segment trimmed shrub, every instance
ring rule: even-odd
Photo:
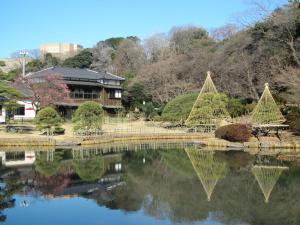
[[[38,112],[36,117],[35,117],[34,121],[37,127],[37,129],[42,130],[46,130],[48,135],[51,133],[55,127],[59,127],[61,124],[62,120],[60,116],[57,112],[56,110],[51,107],[46,107]]]
[[[201,124],[218,124],[224,119],[229,119],[230,117],[229,113],[227,111],[226,107],[228,100],[227,96],[225,94],[221,93],[214,93],[211,92],[207,93],[200,94],[196,101],[188,118],[185,122],[188,128],[189,127],[196,127],[200,125]]]
[[[103,114],[104,114],[102,106],[99,103],[91,101],[87,101],[79,106],[77,110],[75,112],[73,119],[74,126],[74,130],[85,130],[87,131],[93,129],[101,129],[102,124],[103,120]]]
[[[194,103],[197,99],[198,93],[191,93],[187,94],[179,95],[167,103],[162,113],[162,119],[166,121],[185,121],[189,115]]]
[[[243,105],[241,101],[238,99],[232,98],[228,100],[227,107],[226,107],[228,111],[228,112],[232,118],[234,118],[242,115],[245,114],[246,108],[245,110],[245,105]]]
[[[229,125],[228,125],[218,128],[215,133],[215,137],[223,139],[234,142],[243,142],[248,141],[251,136],[251,131],[250,127],[244,124],[231,124]]]

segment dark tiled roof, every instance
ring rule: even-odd
[[[3,81],[5,84],[16,89],[17,90],[26,98],[28,98],[32,96],[33,94],[32,90],[30,88],[27,84],[20,81],[14,82],[7,81]]]
[[[121,81],[125,79],[114,74],[103,72],[98,72],[87,69],[74,68],[60,67],[49,67],[51,68],[44,69],[34,73],[26,75],[28,76],[35,77],[45,76],[51,74],[55,74],[60,76],[64,78],[65,79],[80,79],[99,80],[103,79],[110,80],[119,80]]]
[[[29,86],[25,83],[23,83],[20,81],[21,82],[16,82],[12,83],[12,85],[10,86],[12,86],[18,90],[24,97],[32,97],[33,93]]]

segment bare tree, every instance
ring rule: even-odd
[[[221,41],[229,38],[236,34],[239,30],[238,26],[234,24],[227,24],[221,27],[212,29],[211,34],[211,36],[214,40]]]
[[[278,0],[245,0],[245,2],[248,6],[248,8],[246,11],[237,13],[233,15],[233,19],[239,24],[243,27],[248,28],[252,27],[256,22],[261,21],[267,18],[272,12],[274,8],[278,8],[280,5],[280,1]]]
[[[126,72],[130,72],[136,74],[143,64],[145,64],[146,59],[144,50],[142,46],[140,44],[133,41],[129,39],[124,39],[120,44],[120,45],[115,54],[115,57],[113,61],[113,65],[116,67],[117,73],[121,74]]]
[[[273,38],[277,41],[281,43],[289,49],[295,62],[298,66],[300,66],[299,51],[298,53],[296,48],[297,40],[297,27],[299,15],[300,15],[299,11],[299,3],[292,3],[282,9],[276,11],[276,12],[272,13],[270,18],[270,22],[273,26],[274,27],[278,27],[278,32],[273,32],[271,38]],[[298,51],[299,49],[299,39],[298,41]]]
[[[143,47],[144,47],[147,59],[151,62],[154,62],[158,60],[162,57],[165,57],[168,51],[170,42],[169,41],[167,35],[164,33],[157,33],[159,34],[155,34],[147,38],[143,41]]]
[[[182,26],[180,27],[174,27],[170,30],[169,34],[169,38],[171,43],[171,47],[173,45],[177,53],[179,53],[179,54],[188,52],[191,48],[195,40],[198,40],[209,37],[207,31],[201,28],[194,26]]]
[[[112,57],[115,51],[112,47],[108,46],[104,41],[99,41],[96,46],[90,50],[92,52],[93,56],[93,62],[91,66],[91,68],[96,70],[99,71],[105,71],[114,72],[114,68],[112,64]]]

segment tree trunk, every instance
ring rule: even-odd
[[[292,53],[292,55],[294,59],[294,61],[298,64],[296,65],[300,66],[300,61],[298,57],[297,56],[296,49],[294,47],[294,42],[292,39],[289,43],[288,41],[288,46],[289,46]]]

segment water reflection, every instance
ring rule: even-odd
[[[70,149],[37,149],[33,150],[23,149],[0,152],[2,164],[0,175],[3,185],[0,191],[0,201],[1,211],[9,207],[19,207],[14,200],[20,201],[24,198],[19,196],[34,196],[38,199],[45,198],[51,201],[55,199],[72,199],[81,197],[95,201],[101,207],[135,213],[143,211],[145,216],[157,219],[163,224],[168,223],[192,223],[204,221],[214,221],[223,224],[299,224],[300,218],[299,214],[300,204],[298,196],[300,196],[300,171],[297,163],[293,162],[278,161],[275,156],[264,156],[264,161],[258,156],[236,151],[215,151],[201,149],[199,145],[187,143],[177,145],[174,143],[157,144],[140,144],[136,146],[102,146],[85,148],[81,147]],[[126,222],[127,213],[124,213],[123,224],[131,224]],[[0,221],[5,219],[5,211],[0,216]],[[84,211],[86,205],[80,205]],[[29,205],[28,210],[35,209]],[[45,216],[49,216],[49,212],[45,212]],[[13,209],[12,213],[19,213]]]
[[[272,191],[283,171],[288,169],[288,167],[278,166],[258,165],[254,165],[251,170],[255,177],[259,185],[259,186],[263,193],[265,198],[265,202],[268,203],[269,201],[270,195]]]
[[[47,177],[53,176],[53,175],[57,174],[58,171],[61,165],[62,157],[62,156],[61,152],[56,152],[56,154],[54,149],[50,149],[47,151],[37,151],[36,154],[32,154],[32,158],[35,158],[34,164],[35,166],[35,170],[41,174]],[[25,155],[29,155],[28,154],[25,150]],[[26,159],[26,156],[25,159],[23,163],[25,163]]]
[[[211,196],[216,185],[219,180],[220,179],[225,177],[227,170],[227,166],[225,162],[221,162],[220,160],[215,159],[214,155],[215,151],[210,151],[192,148],[186,148],[185,150],[192,164],[195,171],[198,176],[205,191],[206,192],[208,201],[212,200],[211,199]]]

